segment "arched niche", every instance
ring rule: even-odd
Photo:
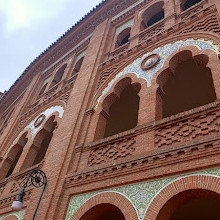
[[[0,172],[0,179],[3,179],[10,176],[13,172],[17,164],[18,163],[24,148],[28,141],[27,134],[28,136],[28,132],[23,133],[16,143],[12,146],[2,164]]]
[[[54,86],[60,82],[61,81],[64,74],[64,72],[67,66],[67,64],[62,65],[60,68],[59,68],[55,74],[53,79],[50,85],[50,88]]]
[[[84,56],[80,58],[76,63],[73,70],[72,75],[72,76],[76,74],[80,71],[84,58]]]
[[[159,86],[157,89],[156,106],[158,118],[164,118],[210,103],[216,100],[216,95],[214,86],[213,82],[211,69],[207,66],[209,59],[207,55],[203,54],[192,56],[192,52],[189,50],[180,51],[180,52],[173,56],[169,62],[169,67],[160,73],[157,78],[157,82]]]
[[[181,6],[182,11],[184,11],[188,9],[194,5],[196,5],[198,3],[202,1],[203,0],[180,0]]]
[[[44,158],[48,149],[51,140],[53,136],[53,133],[57,126],[57,120],[55,115],[50,115],[36,135],[34,137],[30,147],[27,152],[22,165],[21,167],[21,171],[22,170],[26,169],[41,162]]]
[[[102,106],[101,110],[99,114],[99,117],[95,133],[95,140],[96,140],[116,134],[133,128],[137,125],[138,119],[139,104],[140,98],[138,94],[141,88],[141,84],[138,82],[133,82],[130,77],[125,77],[115,84],[113,91],[107,95],[102,102],[101,106]]]
[[[141,31],[147,28],[156,23],[164,18],[164,3],[163,1],[159,1],[152,5],[144,11],[141,17],[142,21],[141,22]]]
[[[125,29],[118,34],[116,40],[115,48],[117,48],[129,42],[130,35],[131,29],[131,27],[129,27]]]

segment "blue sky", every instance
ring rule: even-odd
[[[43,51],[52,43],[93,8],[101,2],[101,0],[0,0],[0,79],[0,92],[8,90],[13,83],[22,73],[29,64]]]

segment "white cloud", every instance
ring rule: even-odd
[[[33,25],[38,23],[46,19],[56,16],[65,4],[65,2],[71,1],[69,0],[55,0],[57,1],[51,0],[0,0],[0,11],[5,15],[6,21],[6,26],[7,32],[11,32],[16,30],[20,28],[29,28],[33,27]]]

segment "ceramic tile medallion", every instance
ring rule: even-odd
[[[136,210],[138,215],[139,220],[143,220],[145,213],[151,202],[158,193],[169,184],[181,178],[189,176],[204,175],[219,177],[220,179],[220,167],[217,168],[199,171],[176,176],[172,176],[165,178],[158,179],[132,184],[104,190],[73,196],[71,197],[66,217],[66,220],[73,220],[72,217],[75,212],[87,201],[91,198],[101,193],[108,192],[113,192],[118,193],[126,197],[132,204]]]
[[[22,209],[22,210],[15,212],[13,212],[0,216],[0,220],[5,220],[3,219],[9,216],[16,216],[18,220],[22,220],[24,216],[25,212],[26,209]]]
[[[35,119],[30,122],[20,133],[17,138],[13,141],[12,145],[14,145],[23,134],[30,129],[32,137],[41,129],[42,125],[54,112],[58,112],[60,118],[62,118],[64,111],[63,107],[61,106],[53,106],[40,113],[37,117],[36,115]]]
[[[195,40],[193,39],[189,39],[185,41],[180,40],[174,43],[171,43],[166,45],[162,47],[157,48],[154,50],[145,54],[141,57],[135,60],[116,75],[114,79],[110,81],[108,85],[102,92],[102,93],[98,99],[97,102],[96,109],[98,104],[104,95],[109,92],[113,84],[121,77],[127,74],[132,73],[133,73],[139,78],[145,79],[147,82],[147,86],[150,87],[151,85],[151,81],[153,77],[163,66],[167,58],[173,53],[177,50],[183,47],[188,46],[195,46],[200,50],[207,50],[205,49],[211,50],[218,54],[219,52],[220,45],[216,45],[210,40],[211,41],[206,41],[203,39],[199,39]],[[147,69],[142,69],[141,66],[142,62],[148,57],[152,58],[151,59],[146,61],[148,61],[147,65],[151,65],[152,62],[155,62],[155,57],[151,57],[154,53],[156,55],[159,57],[159,61],[151,68]]]

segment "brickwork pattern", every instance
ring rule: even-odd
[[[202,138],[206,137],[210,135],[218,135],[220,130],[220,112],[218,111],[214,111],[191,118],[183,120],[179,122],[160,128],[155,131],[155,145],[157,148],[177,145],[178,144],[185,143],[188,141],[192,141],[196,139],[197,138]]]
[[[96,165],[100,165],[100,164],[113,162],[118,159],[123,158],[125,158],[132,155],[135,150],[134,143],[135,145],[135,141],[134,138],[129,138],[114,143],[99,147],[95,149],[91,150],[88,163],[88,166],[92,167],[92,166]]]

